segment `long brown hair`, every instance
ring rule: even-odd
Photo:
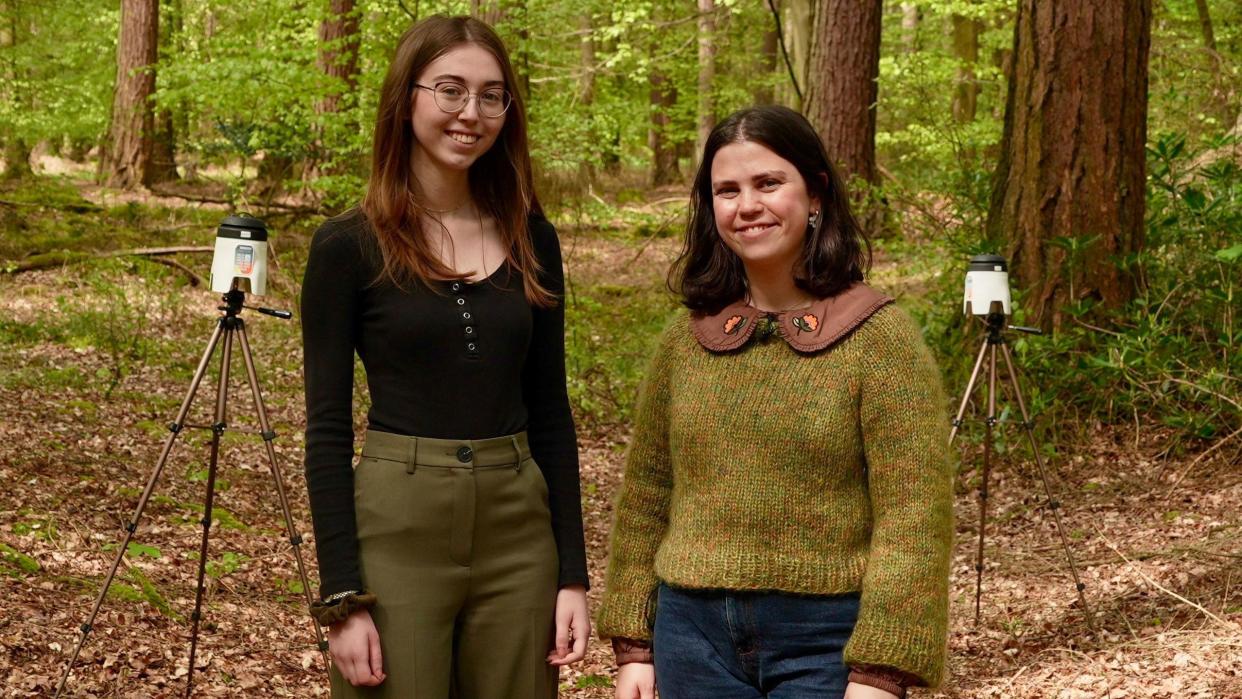
[[[495,219],[509,260],[523,275],[525,296],[532,305],[551,306],[556,299],[539,281],[540,269],[528,229],[529,214],[543,215],[534,191],[528,144],[525,106],[503,41],[489,25],[468,16],[449,17],[436,14],[414,24],[402,35],[382,87],[374,136],[371,174],[361,207],[374,232],[384,260],[380,277],[401,287],[410,282],[427,284],[433,279],[458,279],[466,277],[438,260],[420,223],[429,212],[412,181],[411,155],[415,140],[411,122],[414,84],[426,66],[449,51],[464,44],[474,44],[490,52],[499,63],[512,101],[496,143],[472,165],[467,175],[474,204]]]
[[[833,165],[815,129],[802,115],[781,105],[746,108],[730,115],[709,134],[691,192],[690,212],[682,252],[670,271],[668,287],[681,297],[683,304],[694,311],[714,313],[745,295],[748,282],[740,258],[722,242],[715,225],[710,171],[717,152],[728,144],[747,141],[758,143],[795,166],[806,183],[809,196],[819,198],[822,208],[815,225],[809,229],[792,273],[796,286],[820,299],[836,295],[862,280],[871,263],[871,246],[865,232],[852,213],[844,182]]]

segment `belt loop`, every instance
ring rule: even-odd
[[[514,450],[515,470],[520,472],[523,460],[517,437],[516,435],[511,435],[510,438],[512,446]]]
[[[417,457],[417,451],[418,438],[411,436],[407,440],[406,470],[407,474],[414,474],[416,469]]]

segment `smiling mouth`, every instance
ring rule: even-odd
[[[745,236],[758,234],[763,232],[770,228],[774,228],[775,224],[766,223],[764,224],[758,224],[750,225],[740,228],[735,229],[735,232],[739,235]]]
[[[479,136],[474,134],[469,134],[458,132],[447,132],[448,136],[452,139],[460,143],[469,145],[475,143],[479,140]]]

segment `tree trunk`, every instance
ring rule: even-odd
[[[905,53],[912,54],[918,50],[918,32],[920,20],[920,9],[916,3],[904,2],[901,5],[902,16],[901,27],[901,40]]]
[[[764,34],[761,52],[758,58],[756,86],[752,93],[752,100],[755,105],[769,105],[775,103],[775,95],[771,82],[778,68],[778,58],[780,37],[774,27]]]
[[[102,178],[107,186],[132,189],[145,182],[152,154],[153,132],[153,112],[150,98],[154,88],[158,45],[158,0],[121,0],[121,23],[117,51],[117,74],[109,133],[100,167]]]
[[[11,126],[5,125],[0,133],[4,141],[4,150],[5,170],[2,177],[7,180],[20,179],[33,174],[29,162],[31,149],[25,141],[15,133]],[[0,49],[9,49],[16,44],[15,17],[10,0],[0,0]],[[14,62],[6,60],[3,72],[7,85],[0,87],[0,95],[9,100],[16,99],[11,90],[16,78]]]
[[[1032,321],[1053,329],[1063,323],[1065,306],[1082,299],[1097,299],[1106,308],[1122,305],[1135,294],[1135,277],[1131,266],[1121,263],[1143,247],[1146,121],[1152,0],[1021,0],[1015,27],[1013,80],[1009,84],[1001,157],[995,174],[987,231],[993,241],[1007,240],[1011,271],[1018,285],[1026,291],[1024,305]]]
[[[794,70],[794,74],[802,94],[800,100],[795,94],[791,101],[800,110],[804,109],[808,83],[809,61],[812,43],[812,35],[813,5],[811,0],[790,0],[786,7],[784,26],[786,34],[786,44]]]
[[[1214,35],[1213,26],[1206,0],[1195,0],[1196,7],[1199,18],[1205,46],[1208,50],[1214,54],[1218,51]]]
[[[310,181],[324,174],[339,173],[346,169],[343,163],[334,163],[334,155],[325,142],[324,123],[345,109],[356,88],[359,41],[359,26],[355,0],[330,0],[328,14],[320,23],[317,66],[329,79],[329,91],[320,98],[314,107],[320,123],[315,128],[316,135],[311,163],[303,175]],[[258,188],[264,195],[270,197],[282,188],[281,180],[289,170],[290,160],[287,154],[264,153],[264,161],[269,167],[260,166]]]
[[[805,113],[820,134],[830,155],[840,166],[846,178],[858,178],[869,183],[874,182],[876,174],[875,151],[876,114],[882,10],[882,0],[828,0],[818,6],[814,19],[808,73],[811,77],[805,91]]]
[[[952,115],[956,122],[963,123],[972,122],[976,116],[979,87],[974,65],[978,62],[978,39],[982,28],[979,21],[958,15],[952,15],[952,33],[953,53],[958,62],[955,90],[952,105]]]
[[[697,131],[693,161],[696,165],[716,121],[713,85],[715,78],[716,49],[715,42],[715,0],[698,0],[698,54],[699,66],[697,86],[698,98]]]
[[[669,79],[659,70],[653,70],[649,73],[651,120],[648,137],[648,146],[652,153],[652,184],[657,187],[678,182],[680,177],[675,147],[668,143],[668,136],[667,132],[670,121],[668,112],[676,103],[676,90]]]
[[[176,156],[176,132],[171,108],[166,108],[155,113],[151,160],[147,170],[144,184],[148,186],[176,181],[180,179],[177,169]],[[175,0],[165,6],[166,12],[164,21],[159,25],[159,38],[160,54],[169,55],[177,50],[176,42],[183,26],[180,0]]]

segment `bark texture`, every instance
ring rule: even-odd
[[[316,104],[316,113],[321,116],[339,113],[346,107],[347,98],[356,90],[359,41],[359,26],[355,0],[330,0],[328,14],[320,23],[319,32],[320,47],[317,62],[318,67],[329,80],[331,88]],[[333,154],[325,142],[323,126],[317,127],[317,136],[311,166],[304,172],[308,179],[343,170],[342,164],[333,164]],[[269,166],[260,170],[260,189],[269,194],[280,189],[280,179],[289,175],[291,159],[285,154],[266,154],[265,163],[270,160]]]
[[[1026,291],[1024,305],[1040,325],[1057,327],[1063,319],[1062,308],[1073,300],[1091,297],[1112,308],[1132,298],[1136,279],[1118,260],[1143,248],[1147,92],[1152,0],[1021,0],[1016,21],[1012,79],[1009,86],[1001,158],[996,170],[987,227],[992,240],[1007,240],[1011,271],[1018,285]],[[1067,242],[1076,239],[1079,253],[1067,254]]]
[[[870,183],[875,181],[876,172],[875,151],[876,114],[882,10],[882,0],[827,0],[817,6],[814,16],[804,106],[805,114],[821,135],[830,157],[834,159],[847,179],[857,177]]]
[[[108,186],[130,189],[146,183],[154,138],[154,116],[150,98],[154,90],[158,43],[158,0],[122,0],[120,33],[117,49],[117,74],[108,141],[104,145],[100,167],[103,181]]]
[[[652,186],[660,186],[677,182],[680,178],[677,155],[675,146],[669,143],[668,130],[670,119],[668,112],[676,103],[676,88],[668,78],[658,71],[651,71],[649,80],[650,90],[651,122],[648,135],[648,145],[652,153]]]
[[[954,119],[960,123],[972,122],[976,117],[979,88],[975,67],[978,60],[979,38],[982,27],[979,21],[954,14],[951,20],[952,26],[953,53],[958,62],[955,90],[951,108]]]
[[[699,68],[697,85],[698,97],[697,130],[694,158],[696,165],[711,131],[715,126],[716,120],[713,90],[716,68],[715,23],[715,0],[698,0],[698,52]]]

